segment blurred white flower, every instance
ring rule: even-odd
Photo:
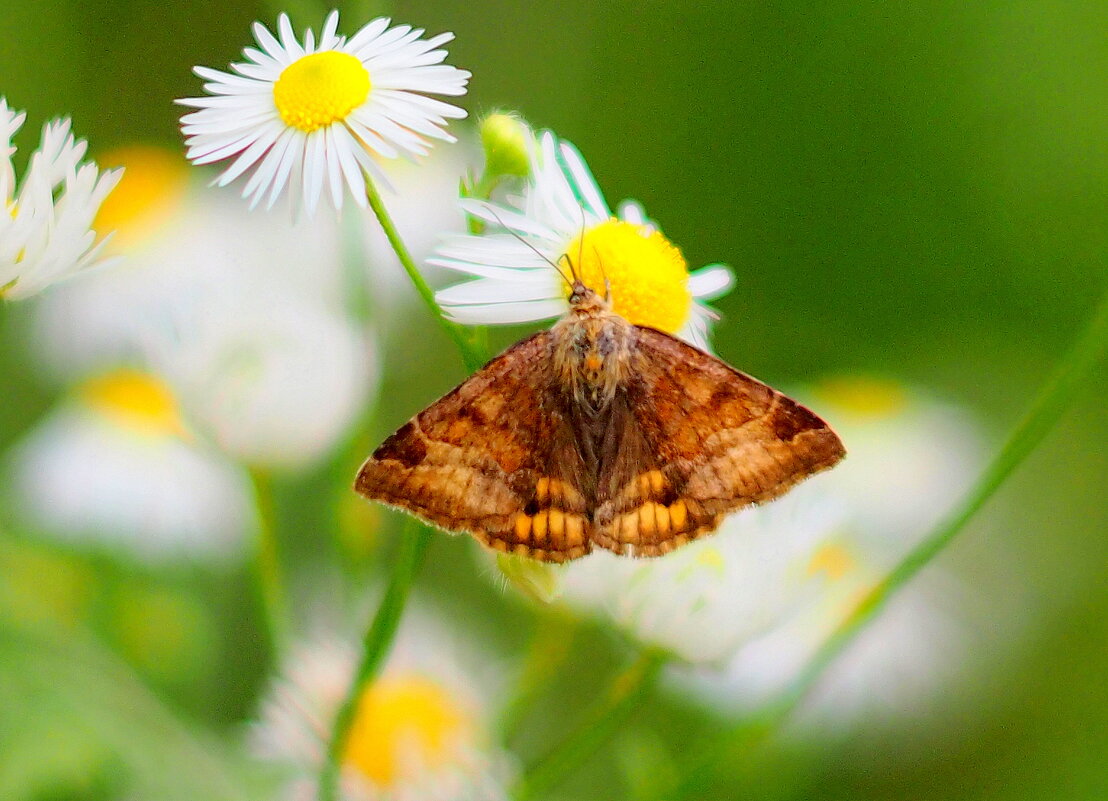
[[[715,535],[696,541],[661,558],[633,559],[600,551],[554,569],[560,578],[560,599],[579,611],[607,619],[644,644],[661,647],[692,663],[720,663],[744,644],[772,628],[815,597],[821,583],[806,567],[807,558],[821,541],[834,534],[842,519],[835,506],[818,499],[812,503],[784,502],[748,510],[729,517]]]
[[[422,40],[423,31],[404,24],[390,28],[390,19],[380,17],[366,24],[349,39],[337,34],[339,16],[336,10],[327,16],[317,47],[313,31],[307,30],[300,44],[285,13],[278,18],[279,40],[261,23],[253,25],[258,47],[243,50],[247,61],[230,65],[235,74],[199,67],[194,72],[208,81],[204,88],[213,96],[178,100],[181,104],[201,109],[181,118],[190,160],[201,165],[235,157],[235,161],[217,180],[222,187],[253,168],[242,194],[255,206],[268,194],[271,208],[287,184],[295,204],[301,197],[309,215],[313,214],[325,185],[334,208],[341,208],[346,187],[360,207],[367,205],[363,171],[380,175],[375,158],[424,155],[431,149],[429,139],[455,141],[445,129],[448,119],[465,117],[466,111],[426,95],[461,96],[471,73],[443,64],[447,52],[437,48],[454,38],[449,32]]]
[[[190,441],[170,389],[150,375],[123,369],[93,379],[78,388],[72,399],[41,422],[11,451],[9,469],[12,502],[23,518],[42,533],[75,542],[124,547],[147,559],[167,559],[184,555],[197,558],[226,559],[240,556],[255,522],[249,484],[242,471]]]
[[[451,237],[428,263],[477,277],[437,292],[438,300],[450,317],[465,324],[518,323],[548,319],[565,314],[569,287],[550,263],[568,262],[586,284],[602,294],[609,281],[614,310],[631,322],[673,333],[706,350],[710,323],[717,315],[703,303],[727,293],[734,281],[729,268],[714,264],[690,273],[682,254],[661,232],[636,202],[623,202],[614,216],[578,150],[545,131],[533,153],[530,176],[522,198],[514,199],[510,206],[464,199],[459,204],[467,212],[491,227],[491,233]]]
[[[0,299],[19,300],[35,295],[55,283],[97,265],[104,242],[96,243],[96,233],[91,228],[97,209],[119,180],[120,170],[100,172],[95,163],[82,161],[87,148],[85,140],[76,140],[71,132],[69,119],[57,120],[44,125],[40,146],[30,157],[29,165],[18,187],[11,159],[17,150],[10,142],[25,120],[25,114],[10,109],[5,98],[0,97],[0,263]]]
[[[417,609],[408,614],[382,674],[364,690],[346,747],[341,780],[342,801],[498,801],[507,798],[507,787],[516,769],[510,757],[491,743],[489,698],[472,679],[476,665],[464,663],[450,637]],[[351,679],[358,656],[355,646],[332,635],[318,635],[290,649],[286,664],[263,701],[259,720],[250,733],[256,752],[289,768],[293,776],[285,798],[306,801],[315,799],[316,783],[335,715]]]
[[[185,416],[197,424],[197,435],[209,437],[232,455],[258,465],[282,468],[304,467],[333,447],[369,403],[376,384],[376,350],[371,334],[357,325],[346,311],[347,295],[337,226],[333,220],[290,224],[267,214],[250,215],[234,198],[189,184],[185,163],[152,148],[131,148],[116,156],[129,166],[126,177],[103,211],[118,227],[129,256],[120,268],[50,294],[39,306],[37,342],[62,374],[130,361],[147,363],[176,386]]]
[[[270,297],[241,298],[241,305],[219,303],[205,307],[203,314],[181,324],[181,336],[172,338],[152,358],[182,395],[182,402],[199,429],[225,452],[251,465],[297,470],[329,453],[369,404],[369,389],[376,377],[376,356],[372,341],[347,320],[324,309],[273,293]]]
[[[700,671],[684,676],[715,709],[753,710],[770,700],[790,683],[834,629],[958,500],[982,462],[981,435],[963,411],[892,383],[866,378],[847,378],[824,382],[812,394],[811,404],[832,423],[848,448],[848,458],[838,467],[805,483],[775,505],[803,502],[819,497],[835,503],[843,512],[843,524],[802,557],[808,573],[819,580],[821,588],[774,629],[744,644],[722,670]],[[833,730],[863,717],[872,723],[910,717],[918,721],[927,715],[929,704],[966,672],[973,651],[986,643],[975,623],[982,613],[981,599],[941,565],[931,565],[902,590],[827,672],[799,715],[800,729]]]

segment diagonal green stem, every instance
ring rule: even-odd
[[[892,570],[837,627],[779,698],[759,715],[701,752],[693,765],[686,769],[681,784],[658,793],[657,798],[668,801],[690,797],[708,782],[719,765],[729,756],[748,751],[772,735],[805,698],[828,668],[887,604],[892,596],[948,546],[1012,473],[1042,440],[1077,394],[1108,348],[1108,297],[1107,293],[1101,300],[1087,329],[1041,390],[1025,415],[959,506]]]
[[[277,652],[284,643],[288,624],[288,609],[281,569],[277,536],[275,503],[271,477],[261,468],[253,467],[248,470],[252,484],[258,519],[258,528],[254,562],[260,605],[270,639],[270,646]]]
[[[588,711],[580,725],[556,745],[526,773],[513,789],[512,798],[516,801],[526,801],[542,793],[562,780],[613,736],[638,707],[640,702],[654,685],[666,660],[665,655],[659,651],[648,649],[643,651],[631,665],[617,677],[607,694]]]
[[[400,540],[399,548],[386,591],[372,623],[364,638],[361,660],[337,714],[320,779],[318,798],[322,801],[334,801],[346,742],[364,687],[375,677],[388,653],[395,636],[406,601],[432,535],[430,529],[412,517],[406,521]]]
[[[482,366],[485,360],[482,350],[466,334],[462,327],[447,318],[435,299],[434,292],[423,277],[405,245],[384,205],[378,190],[369,175],[365,175],[367,199],[392,248],[426,306],[458,348],[468,370],[472,371]]]

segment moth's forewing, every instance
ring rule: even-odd
[[[558,406],[549,403],[551,332],[543,332],[517,343],[390,436],[361,467],[354,488],[365,497],[404,509],[445,530],[469,532],[488,547],[547,561],[563,561],[584,555],[591,549],[584,499],[570,488],[584,467],[575,462],[572,436]]]
[[[619,437],[625,444],[600,478],[598,485],[615,487],[608,496],[599,498],[593,517],[593,542],[616,552],[647,556],[660,555],[714,530],[728,512],[779,497],[803,479],[838,462],[846,452],[840,440],[824,421],[795,401],[709,355],[663,332],[640,327],[626,378],[625,397],[628,416]]]

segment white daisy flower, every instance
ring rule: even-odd
[[[301,197],[309,215],[313,214],[325,185],[334,208],[342,208],[345,185],[358,205],[366,206],[364,171],[381,175],[374,159],[426,155],[432,140],[455,141],[445,129],[448,119],[465,117],[466,111],[427,95],[462,96],[471,73],[443,64],[447,53],[439,48],[454,37],[448,32],[422,40],[424,30],[405,25],[390,27],[390,19],[377,18],[349,38],[337,35],[338,11],[333,11],[326,19],[318,43],[309,28],[300,43],[286,14],[278,19],[279,39],[259,22],[253,28],[259,48],[245,48],[246,62],[231,64],[231,73],[196,66],[195,73],[208,81],[204,88],[213,96],[178,100],[181,104],[201,109],[182,118],[189,159],[200,165],[235,158],[217,182],[224,186],[252,169],[242,194],[255,206],[267,195],[270,208],[287,184],[294,203]]]
[[[175,398],[165,384],[149,374],[130,370],[119,370],[91,379],[77,389],[74,398],[44,420],[12,451],[9,468],[14,507],[35,530],[68,541],[123,547],[147,559],[162,560],[184,555],[221,560],[242,556],[247,539],[255,524],[249,484],[242,472],[213,453],[200,447],[187,435]]]
[[[491,742],[492,712],[487,694],[473,682],[474,665],[463,664],[448,635],[417,610],[410,610],[383,671],[362,693],[346,746],[340,785],[342,801],[507,801],[507,788],[516,770],[512,759]],[[290,649],[286,665],[262,702],[260,720],[252,727],[251,738],[258,755],[290,768],[291,779],[283,798],[293,801],[309,801],[316,797],[316,785],[334,717],[353,675],[358,653],[353,644],[333,636],[318,635]]]
[[[646,216],[640,205],[627,200],[613,214],[578,150],[546,131],[532,157],[531,174],[522,196],[507,206],[483,201],[461,200],[462,209],[490,226],[491,234],[449,237],[429,263],[478,277],[439,291],[436,298],[451,318],[465,324],[520,323],[559,317],[567,310],[568,286],[550,263],[568,262],[585,283],[602,294],[608,281],[614,310],[634,324],[649,326],[680,336],[700,348],[708,349],[709,324],[717,315],[703,303],[727,292],[734,285],[731,271],[723,265],[711,265],[690,273],[683,255]]]
[[[39,147],[32,155],[26,172],[18,186],[11,160],[17,149],[10,142],[25,120],[25,114],[10,109],[5,98],[0,97],[0,209],[0,299],[20,300],[36,294],[57,282],[98,265],[104,240],[96,244],[96,234],[91,228],[97,209],[119,180],[121,170],[100,171],[95,163],[82,161],[87,148],[87,143],[72,136],[69,119],[53,121],[44,126]]]

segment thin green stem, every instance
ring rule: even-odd
[[[663,652],[647,649],[642,652],[631,665],[618,676],[605,696],[587,711],[582,723],[530,768],[513,789],[512,798],[516,801],[526,801],[544,792],[565,778],[580,764],[598,751],[619,729],[639,706],[640,702],[653,687],[666,660]]]
[[[279,554],[280,550],[277,538],[277,518],[271,476],[261,468],[253,467],[249,471],[253,489],[258,521],[257,541],[255,546],[254,565],[262,614],[266,623],[271,645],[276,650],[284,644],[288,627],[288,609]]]
[[[748,751],[774,733],[812,690],[826,670],[888,603],[892,596],[946,548],[1012,473],[1040,443],[1078,393],[1108,348],[1108,297],[1107,293],[1102,299],[1084,333],[1044,386],[1002,447],[960,504],[887,575],[836,628],[779,698],[759,715],[701,752],[694,765],[686,770],[681,785],[658,793],[657,798],[670,800],[689,797],[708,782],[721,762],[730,755]]]
[[[318,797],[320,801],[334,801],[346,743],[364,687],[376,676],[392,645],[411,588],[422,562],[432,534],[430,529],[413,518],[406,520],[400,539],[399,549],[384,596],[371,625],[364,638],[361,660],[336,717],[323,768],[321,772]]]
[[[426,306],[458,348],[468,369],[473,372],[485,362],[484,354],[474,341],[469,338],[461,327],[447,318],[435,299],[434,292],[423,277],[405,245],[384,205],[378,190],[370,177],[365,175],[367,199],[392,248]]]

